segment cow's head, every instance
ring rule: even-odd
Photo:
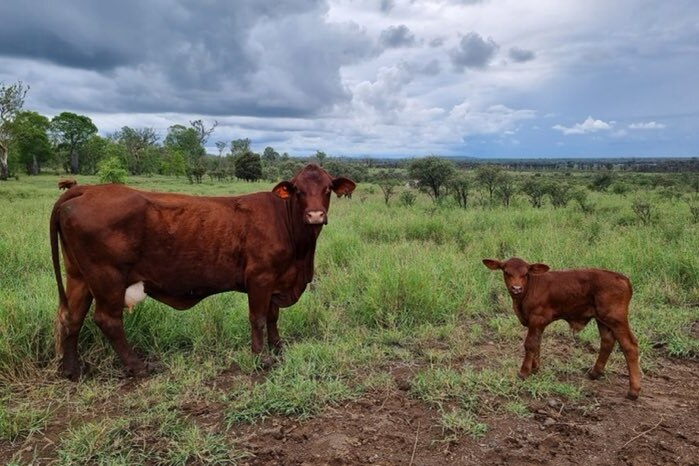
[[[331,192],[335,192],[337,196],[349,194],[355,189],[356,185],[352,180],[344,177],[333,178],[322,168],[314,164],[309,164],[300,171],[296,175],[291,181],[282,181],[273,188],[273,192],[280,198],[293,202],[297,202],[300,210],[303,214],[303,220],[306,224],[317,225],[327,224]]]
[[[541,263],[529,264],[525,261],[519,258],[514,257],[505,261],[501,261],[494,259],[483,259],[483,264],[491,270],[502,270],[506,286],[508,291],[513,298],[523,296],[526,292],[530,274],[540,274],[549,271],[549,266]]]

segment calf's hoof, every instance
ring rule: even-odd
[[[603,372],[599,372],[593,369],[589,369],[591,370],[587,371],[587,377],[592,380],[596,380],[600,378],[603,374]]]

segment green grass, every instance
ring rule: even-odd
[[[280,329],[288,350],[271,370],[261,372],[249,349],[250,339],[246,296],[232,292],[211,297],[184,313],[148,299],[124,319],[128,338],[141,354],[162,366],[160,372],[122,394],[121,364],[89,316],[80,336],[80,352],[91,373],[77,385],[56,379],[53,328],[57,299],[48,243],[48,216],[58,194],[55,177],[41,176],[0,183],[0,387],[0,441],[15,444],[46,432],[51,422],[66,422],[54,453],[60,465],[89,460],[92,464],[185,463],[235,464],[245,456],[225,433],[241,423],[255,423],[276,415],[306,418],[374,391],[396,390],[390,371],[396,365],[412,367],[409,395],[439,412],[445,436],[486,436],[488,415],[526,416],[529,400],[554,397],[575,401],[590,391],[581,372],[592,365],[599,342],[596,327],[590,324],[575,340],[562,323],[551,326],[544,335],[542,372],[522,382],[515,377],[522,352],[522,329],[512,312],[500,274],[485,269],[480,259],[516,255],[557,268],[604,267],[628,274],[634,286],[630,323],[639,340],[644,368],[660,357],[698,358],[699,348],[696,332],[699,316],[699,227],[692,219],[689,205],[663,195],[661,188],[643,193],[654,213],[647,225],[638,220],[631,206],[637,194],[590,193],[591,211],[583,212],[572,203],[566,208],[531,208],[524,198],[515,198],[511,207],[489,206],[482,195],[474,193],[472,207],[462,210],[448,201],[437,207],[420,193],[414,206],[384,205],[379,188],[360,184],[352,200],[334,198],[316,253],[316,280],[297,305],[281,312]],[[271,189],[271,183],[218,183],[188,184],[183,178],[130,178],[129,183],[139,188],[213,195],[232,194]],[[222,415],[214,426],[193,421],[182,407],[195,402],[215,406]],[[571,344],[566,356],[546,349],[555,337]],[[610,359],[610,370],[625,373],[623,357],[617,348]],[[487,345],[496,344],[501,358],[488,357]],[[231,367],[237,368],[222,387],[217,385]],[[95,178],[79,177],[79,183],[95,182]],[[634,190],[649,189],[628,181]]]

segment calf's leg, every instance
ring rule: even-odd
[[[532,372],[534,368],[538,369],[539,362],[538,361],[538,356],[540,352],[541,336],[543,332],[544,326],[534,325],[529,325],[528,332],[524,344],[525,352],[525,356],[521,367],[518,376],[523,379],[527,378]]]
[[[641,375],[639,359],[639,353],[637,341],[629,326],[628,320],[620,323],[610,324],[609,326],[620,346],[624,354],[627,363],[629,375],[629,390],[626,397],[632,400],[637,399],[640,391],[640,383]]]
[[[593,367],[588,372],[588,377],[594,380],[598,379],[603,373],[608,359],[613,349],[615,342],[614,336],[611,330],[604,324],[600,320],[596,320],[601,339],[598,357]]]

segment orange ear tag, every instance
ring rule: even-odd
[[[290,195],[290,194],[288,190],[285,186],[281,186],[277,188],[276,187],[275,193],[279,198],[284,199],[288,199]]]

